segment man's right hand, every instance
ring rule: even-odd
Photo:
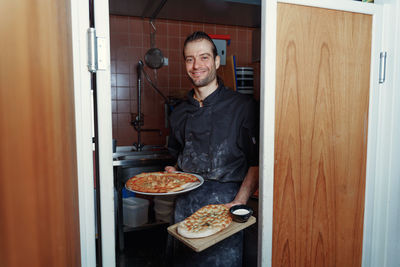
[[[165,169],[165,171],[170,172],[176,172],[177,170],[175,167],[171,166],[166,166]]]

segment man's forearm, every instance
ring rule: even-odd
[[[249,169],[235,198],[228,206],[236,205],[241,204],[246,204],[250,196],[257,190],[259,181],[259,168],[258,166],[254,166],[249,168]]]

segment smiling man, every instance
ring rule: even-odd
[[[240,204],[246,204],[250,196],[258,188],[258,111],[256,103],[253,98],[238,93],[224,86],[222,81],[217,77],[217,70],[221,64],[215,45],[207,34],[203,32],[195,32],[185,40],[183,53],[187,74],[193,85],[193,89],[188,94],[187,101],[183,102],[175,108],[170,118],[171,132],[168,144],[168,148],[177,161],[176,166],[166,166],[166,171],[174,171],[178,170],[197,174],[203,177],[205,181],[201,187],[187,193],[177,196],[175,208],[175,222],[180,222],[202,207],[209,204],[224,204],[228,207]],[[180,243],[175,247],[174,266],[242,266],[242,254],[243,232],[234,235],[199,253],[195,253]]]

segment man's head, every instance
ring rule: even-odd
[[[212,45],[212,49],[213,57],[215,59],[218,54],[217,49],[214,43],[210,37],[209,36],[209,35],[204,32],[200,31],[196,31],[187,37],[184,43],[183,49],[183,53],[184,59],[186,59],[185,54],[185,49],[188,43],[199,40],[207,40]]]
[[[215,45],[210,37],[206,33],[202,32],[195,32],[187,38],[184,43],[183,53],[185,61],[186,69],[188,75],[194,85],[198,88],[217,85],[217,78],[216,71],[219,67],[220,63],[220,58],[217,54],[217,50]]]

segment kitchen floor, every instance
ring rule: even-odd
[[[165,224],[161,224],[145,229],[128,232],[125,233],[125,249],[119,256],[119,261],[117,262],[117,266],[122,267],[130,267],[134,266],[141,267],[168,267],[166,254],[167,240],[167,227],[169,226],[166,222]]]

